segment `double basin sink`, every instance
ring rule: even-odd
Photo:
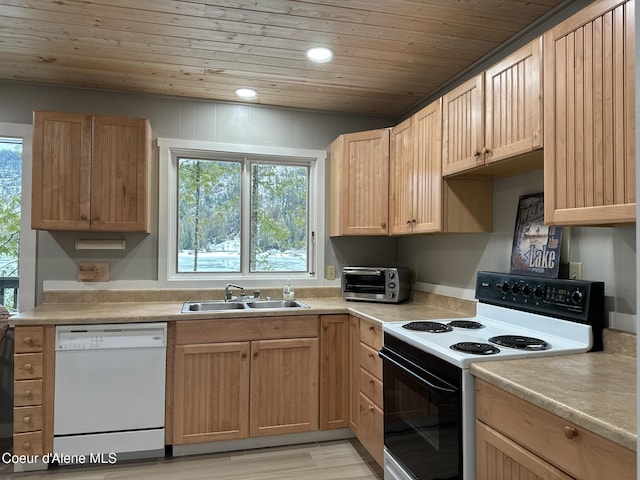
[[[221,300],[184,302],[181,313],[210,312],[215,311],[226,311],[249,310],[258,309],[273,310],[297,308],[311,308],[299,300],[268,300],[250,299],[246,301],[227,301]]]

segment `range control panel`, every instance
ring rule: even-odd
[[[476,297],[479,301],[531,312],[543,314],[576,321],[583,323],[596,324],[604,322],[604,283],[517,275],[492,272],[477,272]]]

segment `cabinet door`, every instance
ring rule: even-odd
[[[148,120],[123,117],[93,116],[93,149],[91,195],[91,229],[97,231],[126,231],[149,232],[149,179],[151,134]]]
[[[296,339],[254,341],[251,345],[252,364],[251,375],[250,433],[251,437],[314,431],[318,429],[318,368],[319,358],[317,337]]]
[[[457,87],[443,96],[442,117],[443,130],[442,169],[443,175],[447,175],[460,172],[483,164],[484,124],[483,93],[483,74],[480,74]]]
[[[61,230],[90,230],[91,148],[91,117],[85,114],[35,111],[33,121],[33,129],[32,220],[32,229]]]
[[[423,233],[438,232],[442,230],[442,217],[443,213],[442,200],[442,100],[439,99],[418,112],[413,118],[414,125],[413,129],[415,145],[414,164],[414,175],[413,214],[412,220],[413,224],[413,233]]]
[[[320,383],[319,426],[320,430],[324,430],[348,427],[349,419],[348,387],[349,377],[348,363],[349,353],[349,315],[323,315],[321,319],[320,346]]]
[[[635,222],[635,143],[634,68],[634,3],[608,0],[598,0],[544,34],[544,120],[546,133],[544,139],[545,223],[560,225],[591,225]]]
[[[189,444],[220,440],[248,438],[250,367],[249,355],[250,351],[250,342],[230,342],[228,343],[193,345],[180,345],[176,347],[175,355],[174,392],[174,444]]]
[[[414,146],[415,142],[413,130],[413,119],[409,118],[391,129],[390,134],[389,192],[389,234],[406,234],[412,232],[415,221],[413,206],[415,184],[414,169]]]
[[[349,318],[349,412],[349,426],[356,436],[358,432],[359,416],[359,407],[360,401],[359,397],[360,357],[360,342],[359,319],[351,315]]]
[[[332,204],[331,208],[330,235],[386,235],[388,231],[389,129],[376,130],[342,135],[331,145],[331,192]]]
[[[540,37],[485,71],[485,151],[484,160],[486,164],[542,148],[542,95],[541,91],[542,79],[542,38]]]
[[[492,480],[500,478],[506,480],[528,480],[532,479],[559,480],[571,480],[572,478],[494,430],[480,422],[476,422],[477,460],[477,480]]]

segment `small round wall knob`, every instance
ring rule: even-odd
[[[578,432],[575,427],[569,426],[565,426],[563,430],[566,438],[571,439],[575,438],[578,434]]]

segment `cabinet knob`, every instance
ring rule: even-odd
[[[382,222],[384,223],[381,223],[381,227],[382,229],[386,229],[387,226],[386,223]]]
[[[369,331],[373,332],[375,329],[375,327],[373,326],[369,326]]]
[[[23,419],[23,423],[28,424],[30,424],[32,419],[31,418],[30,416],[25,416]]]
[[[566,438],[571,439],[575,438],[578,434],[578,432],[575,427],[569,426],[565,426],[563,430]]]
[[[27,370],[32,370],[32,365],[29,363],[25,363],[24,365],[24,369]]]
[[[476,151],[474,155],[475,158],[480,157],[481,153],[480,151]]]
[[[246,357],[247,359],[247,354],[245,353],[244,352],[241,356],[241,358],[245,359]]]
[[[26,442],[24,443],[23,444],[23,450],[30,450],[31,448],[31,444],[30,442]]]
[[[490,153],[490,151],[487,147],[483,147],[482,151],[483,152],[481,153],[485,155]]]
[[[372,406],[371,403],[368,407],[369,411],[373,412],[374,410],[373,404]]]
[[[81,215],[80,218],[81,221],[85,221],[87,220],[87,216],[85,215]]]
[[[411,224],[411,220],[407,220],[406,224],[408,225]]]
[[[24,396],[27,398],[31,398],[32,396],[32,392],[29,390],[27,390],[24,392]]]
[[[369,384],[370,383],[373,387],[375,384],[374,380],[370,380]]]
[[[254,352],[253,356],[254,358],[258,358],[258,352]]]
[[[33,345],[33,339],[29,336],[25,336],[23,340],[24,343],[28,345]]]
[[[367,354],[369,355],[369,358],[373,359],[374,357],[375,356],[371,353]]]

